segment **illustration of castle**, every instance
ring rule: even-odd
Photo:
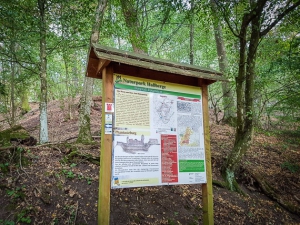
[[[140,141],[136,139],[129,139],[129,137],[127,137],[126,143],[117,141],[117,145],[121,146],[124,151],[127,152],[133,153],[136,151],[148,151],[149,147],[153,145],[159,145],[158,140],[156,139],[150,138],[148,142],[146,144],[144,141],[144,135],[141,135],[141,139]]]

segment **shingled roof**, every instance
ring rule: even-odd
[[[87,76],[102,79],[102,69],[109,65],[113,65],[115,71],[122,73],[122,66],[124,67],[124,71],[129,71],[127,70],[135,71],[139,68],[138,72],[152,71],[160,74],[160,76],[173,74],[176,77],[183,76],[195,78],[205,82],[206,84],[210,84],[216,81],[226,81],[226,78],[222,77],[221,73],[217,71],[193,65],[182,63],[175,62],[158,58],[152,57],[142,54],[120,50],[113,48],[100,45],[96,44],[93,44],[90,50],[89,59],[87,67]],[[181,79],[185,77],[180,77]]]

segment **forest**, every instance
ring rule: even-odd
[[[215,224],[300,224],[300,218],[300,57],[300,0],[235,0],[231,1],[213,0],[102,0],[95,1],[79,0],[0,0],[0,201],[0,224],[97,224],[97,206],[99,175],[102,105],[102,80],[87,77],[87,65],[90,47],[95,44],[144,55],[219,71],[226,80],[213,83],[209,87],[210,141],[211,140]],[[113,190],[111,194],[111,209],[110,224],[202,224],[201,187],[193,185],[170,186]]]

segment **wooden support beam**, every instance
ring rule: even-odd
[[[105,134],[105,103],[114,103],[113,94],[113,71],[112,67],[104,67],[102,73],[102,118],[101,141],[100,161],[99,182],[99,186],[98,209],[98,225],[109,225],[110,213],[110,199],[111,181],[112,147],[112,134]]]
[[[206,225],[213,225],[214,223],[213,212],[213,202],[212,181],[211,156],[210,145],[210,141],[209,120],[208,95],[208,86],[203,84],[202,89],[202,98],[204,130],[205,154],[206,170],[207,182],[206,184],[202,184],[202,193],[203,215],[203,224]]]
[[[103,59],[99,59],[98,63],[98,67],[96,72],[96,76],[97,78],[100,74],[101,77],[101,74],[103,70],[103,69],[107,67],[111,61]]]

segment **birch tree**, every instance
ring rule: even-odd
[[[48,131],[47,110],[47,62],[46,41],[46,15],[45,17],[46,9],[46,0],[38,0],[39,18],[40,40],[40,70],[39,74],[40,78],[40,137],[39,139],[41,144],[44,143],[48,142]]]

